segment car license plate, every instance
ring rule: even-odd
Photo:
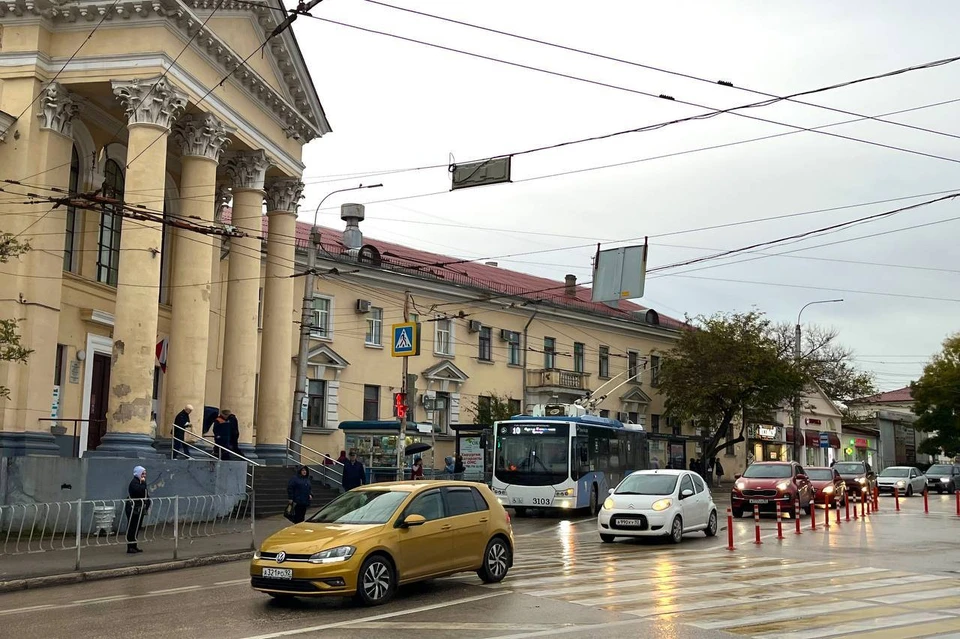
[[[511,497],[510,502],[512,504],[523,504],[523,499],[519,497]]]
[[[750,502],[752,504],[765,504],[769,503],[769,500],[765,499],[751,499]]]
[[[283,579],[288,580],[292,579],[293,573],[293,569],[273,568],[266,568],[262,568],[262,577],[266,578]]]
[[[621,518],[616,521],[617,526],[624,527],[639,527],[642,525],[640,519],[627,519]]]

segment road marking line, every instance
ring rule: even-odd
[[[826,594],[856,590],[880,588],[890,586],[896,586],[922,583],[952,579],[951,577],[938,575],[914,575],[911,576],[862,582],[853,584],[843,584],[831,586],[803,589],[812,591],[818,594]]]
[[[198,585],[194,585],[190,586],[186,586],[177,588],[164,589],[160,590],[150,591],[146,594],[157,595],[180,592],[195,590],[202,588],[202,586]]]
[[[775,585],[787,582],[795,583],[795,582],[816,580],[822,582],[830,581],[843,578],[850,578],[870,574],[887,573],[892,572],[888,569],[865,567],[866,568],[852,569],[832,572],[830,576],[816,574],[814,575],[768,578],[757,580],[753,580],[752,584],[760,586],[771,585]]]
[[[540,623],[538,624],[532,623],[524,624],[508,623],[458,622],[430,622],[418,621],[414,624],[417,630],[440,630],[444,631],[465,630],[517,630],[540,631],[569,628],[578,625],[569,623],[561,624]],[[356,629],[391,629],[408,630],[412,627],[409,621],[382,621],[380,622],[365,622],[355,625]]]
[[[805,594],[798,592],[792,592],[784,591],[749,598],[735,598],[713,599],[695,602],[671,604],[655,604],[633,609],[616,610],[641,617],[646,617],[669,613],[678,613],[751,603],[755,604],[791,598],[802,598]],[[675,598],[671,594],[670,599]]]
[[[578,625],[567,628],[525,633],[518,633],[507,635],[497,635],[487,639],[526,639],[534,637],[550,636],[550,637],[562,634],[575,633],[583,633],[617,627],[640,624],[645,622],[640,619],[633,619],[631,620],[616,621],[597,624],[582,625]],[[584,634],[584,636],[600,636],[596,634]]]
[[[5,611],[0,611],[0,616],[12,614],[16,614],[20,613],[31,612],[47,609],[55,607],[53,604],[45,604],[41,605],[31,606],[21,608],[4,610]]]
[[[867,600],[879,603],[886,604],[908,603],[960,595],[960,587],[953,587],[949,588],[919,592],[914,592],[873,597],[866,597]]]
[[[271,639],[309,633],[350,626],[354,626],[359,624],[415,614],[474,602],[510,594],[510,591],[500,591],[482,595],[467,597],[441,603],[428,605],[346,621],[301,628],[260,635],[246,637],[245,639]]]
[[[801,618],[823,614],[821,610],[814,610],[809,606],[803,606],[777,610],[755,615],[741,617],[719,621],[693,622],[684,623],[703,629],[726,629],[744,626]],[[863,609],[876,607],[876,604],[855,601],[843,603],[843,610]]]
[[[785,633],[781,631],[764,635],[758,635],[753,639],[818,639],[874,630],[879,630],[915,624],[956,618],[949,615],[933,613],[911,613],[908,614],[876,619],[869,619],[856,622],[845,623],[840,627],[823,626]],[[829,624],[833,624],[828,615],[823,620]]]
[[[71,607],[74,605],[82,605],[94,603],[99,603],[120,600],[130,598],[130,595],[118,594],[119,595],[114,595],[96,598],[81,600],[76,600],[68,604],[63,605],[62,607]]]
[[[213,585],[221,586],[234,585],[246,584],[250,581],[247,577],[243,579],[231,580],[217,582]]]

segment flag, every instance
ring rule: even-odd
[[[166,371],[167,354],[169,343],[169,338],[163,338],[156,346],[156,357],[160,365],[161,370],[165,375]]]

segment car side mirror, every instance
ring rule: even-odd
[[[809,479],[808,478],[807,475],[803,474],[798,474],[796,477],[797,480],[805,481]]]
[[[411,514],[405,517],[401,525],[402,528],[408,528],[413,527],[420,526],[426,523],[426,520],[424,516],[417,514]]]
[[[690,489],[686,489],[681,492],[680,497],[681,499],[685,499],[690,497],[694,495],[694,491]]]
[[[738,473],[737,472],[734,476],[735,481],[736,480],[739,480],[742,476],[742,474]]]
[[[614,494],[616,489],[614,488],[612,488],[608,490],[608,494],[611,495],[613,495]]]

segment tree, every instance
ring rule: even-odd
[[[936,455],[942,453],[949,457],[954,457],[960,450],[960,332],[944,340],[942,352],[935,355],[925,367],[919,380],[911,383],[911,391],[914,404],[913,411],[919,417],[913,426],[919,431],[929,433],[930,437],[920,445],[920,452]]]
[[[815,325],[811,325],[803,329],[801,349],[801,371],[815,381],[831,399],[844,403],[854,399],[871,395],[876,392],[872,376],[868,373],[858,370],[852,365],[853,351],[837,343],[838,331]],[[774,326],[774,331],[781,357],[788,359],[794,358],[795,327],[787,322]]]
[[[475,416],[475,423],[489,425],[495,422],[509,419],[519,412],[515,402],[508,396],[494,393],[486,396],[479,396],[476,401],[472,402],[470,409]]]
[[[708,429],[702,451],[705,459],[713,458],[717,452],[744,440],[744,428],[747,421],[767,417],[786,401],[801,392],[807,378],[784,354],[771,324],[761,312],[745,312],[696,317],[696,326],[684,329],[676,345],[661,364],[660,389],[666,396],[667,413],[673,417],[695,420]],[[736,417],[743,417],[738,435],[733,436],[732,423]]]
[[[18,363],[25,363],[32,350],[22,347],[21,338],[17,330],[18,319],[0,319],[0,361],[6,361]],[[29,242],[19,241],[15,235],[0,231],[0,263],[6,263],[12,258],[18,258],[23,254],[30,250]],[[9,388],[0,385],[0,398],[9,398]]]

